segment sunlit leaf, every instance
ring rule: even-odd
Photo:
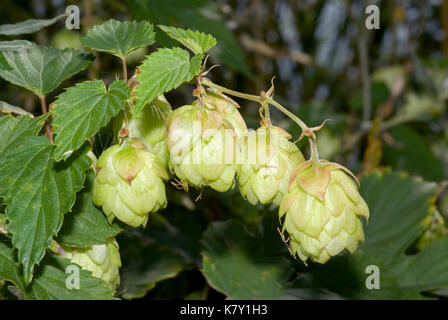
[[[213,48],[211,54],[220,62],[229,67],[246,75],[250,76],[251,74],[247,67],[243,52],[237,41],[232,33],[221,19],[218,11],[212,2],[208,0],[196,0],[192,1],[176,0],[153,0],[149,1],[131,0],[127,0],[131,12],[134,18],[148,20],[155,25],[175,25],[182,28],[187,28],[211,34],[218,42],[217,46]],[[172,40],[162,32],[157,32],[157,42],[163,46],[173,46],[174,41]]]
[[[86,139],[96,134],[100,128],[104,126],[124,108],[125,102],[129,97],[129,88],[125,82],[121,80],[114,80],[107,89],[102,79],[101,80],[86,81],[69,88],[59,96],[55,103],[54,111],[55,115],[53,123],[55,136],[54,142],[56,146],[54,156],[57,161],[65,159],[85,142]]]
[[[87,47],[96,50],[110,53],[120,57],[124,58],[133,51],[143,46],[153,45],[155,36],[152,25],[146,21],[136,22],[138,21],[125,21],[123,22],[111,19],[101,25],[97,25],[88,31],[87,35],[81,39],[82,44]]]
[[[2,54],[10,68],[5,68],[0,63],[0,77],[14,84],[24,87],[39,96],[44,95],[52,91],[59,86],[61,82],[86,68],[91,62],[93,56],[83,53],[82,51],[71,49],[60,50],[60,49],[33,44],[28,48],[15,51],[3,51]]]
[[[137,101],[135,105],[136,112],[141,111],[147,103],[166,92],[177,87],[181,84],[189,81],[200,72],[202,55],[195,55],[190,61],[190,56],[188,52],[179,48],[168,49],[162,48],[148,56],[139,68],[141,72],[137,77],[138,84],[135,89]]]
[[[162,29],[165,32],[172,38],[179,42],[191,50],[196,54],[202,54],[206,52],[211,48],[217,44],[216,40],[213,36],[198,31],[186,30],[179,28],[172,27],[160,25],[158,27]]]
[[[9,222],[8,231],[12,233],[12,245],[18,249],[18,259],[23,265],[24,279],[27,284],[31,281],[34,266],[41,261],[45,254],[45,250],[51,246],[52,237],[58,232],[62,224],[64,214],[70,210],[75,200],[75,193],[82,188],[85,176],[85,172],[90,166],[90,161],[86,154],[88,148],[83,148],[64,163],[55,163],[51,157],[53,146],[47,138],[42,136],[28,138],[19,145],[15,146],[0,157],[0,195],[7,206],[6,215]]]

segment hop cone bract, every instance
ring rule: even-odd
[[[359,242],[364,240],[363,226],[360,217],[369,218],[369,210],[365,202],[359,193],[356,184],[344,171],[350,172],[340,165],[322,160],[320,164],[316,164],[311,161],[304,162],[292,172],[288,193],[282,201],[279,212],[280,218],[284,217],[283,232],[286,230],[289,236],[291,254],[296,255],[305,263],[309,257],[313,262],[324,263],[331,257],[336,255],[346,249],[351,253],[355,252]]]
[[[151,153],[145,151],[146,147],[142,143],[137,140],[132,140],[122,145],[114,145],[104,151],[98,160],[97,167],[97,175],[94,181],[92,198],[95,204],[102,207],[109,221],[112,222],[115,217],[128,224],[135,227],[141,225],[145,226],[148,220],[148,216],[150,212],[155,212],[166,207],[167,201],[166,197],[164,179],[168,179],[166,171],[156,160],[155,156]]]
[[[271,126],[266,128],[262,127],[255,131],[249,131],[244,138],[242,145],[242,164],[239,165],[237,174],[240,192],[253,206],[259,202],[263,204],[273,202],[279,206],[288,189],[289,179],[293,170],[301,163],[305,161],[301,152],[295,144],[289,141],[290,135],[281,128]]]

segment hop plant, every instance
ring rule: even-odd
[[[146,146],[138,140],[132,139],[122,145],[115,145],[105,150],[98,160],[97,167],[97,174],[94,181],[92,199],[97,206],[101,206],[109,221],[112,222],[115,217],[131,226],[136,227],[140,225],[146,226],[150,212],[155,212],[166,207],[167,203],[164,180],[168,178],[166,171],[156,160],[156,158],[153,154],[146,151]]]
[[[360,217],[369,218],[369,210],[365,202],[359,193],[356,185],[351,178],[344,172],[350,172],[340,165],[322,160],[318,164],[311,160],[300,165],[294,171],[291,176],[288,193],[282,201],[279,211],[280,218],[284,217],[283,228],[282,232],[287,231],[289,237],[290,251],[293,256],[297,255],[305,264],[308,258],[315,262],[324,263],[334,256],[346,249],[351,253],[355,252],[359,242],[364,240],[363,226]]]
[[[133,114],[127,110],[120,113],[114,120],[114,126],[115,136],[118,136],[121,129],[124,128],[127,130],[127,136],[131,138],[136,138],[143,142],[151,153],[155,154],[158,161],[166,168],[168,167],[168,160],[169,156],[166,139],[166,120],[168,116],[172,111],[171,106],[162,94],[149,104],[139,113],[137,115]]]
[[[254,205],[259,202],[263,204],[273,202],[279,206],[288,189],[289,178],[292,172],[300,163],[304,162],[304,158],[301,152],[295,144],[289,141],[291,137],[286,131],[278,127],[270,126],[268,127],[262,127],[255,131],[249,131],[243,139],[242,148],[242,164],[238,166],[237,176],[240,190],[242,196]]]
[[[234,186],[236,170],[235,159],[237,142],[247,130],[245,123],[237,109],[238,105],[229,98],[217,92],[209,92],[204,96],[202,96],[191,105],[182,106],[171,113],[167,120],[168,148],[170,155],[169,169],[179,178],[185,190],[190,186],[201,188],[208,185],[216,191],[224,192]]]
[[[63,256],[69,259],[83,268],[91,272],[93,276],[104,280],[108,286],[114,289],[120,284],[119,268],[121,267],[121,262],[119,250],[119,246],[115,239],[111,237],[106,243],[99,245],[94,245],[88,248],[74,248],[62,246],[63,252]]]

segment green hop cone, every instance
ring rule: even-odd
[[[168,149],[170,153],[170,160],[169,165],[170,169],[179,179],[184,189],[188,190],[189,186],[200,188],[208,186],[219,192],[223,192],[234,186],[236,170],[235,160],[237,143],[247,130],[245,123],[237,109],[238,105],[229,98],[216,92],[208,92],[205,96],[197,100],[191,105],[182,106],[171,113],[167,119]]]
[[[291,176],[288,193],[284,198],[279,209],[280,218],[284,217],[282,232],[287,231],[289,237],[290,251],[293,256],[297,255],[305,264],[308,258],[315,262],[324,263],[334,256],[346,249],[351,253],[355,253],[359,242],[365,241],[361,217],[369,218],[369,208],[359,193],[356,184],[345,172],[351,173],[347,169],[340,165],[322,160],[317,164],[310,160],[305,162],[295,169]]]
[[[115,290],[120,283],[119,269],[121,266],[121,262],[118,244],[114,238],[110,238],[106,243],[99,245],[94,245],[88,248],[72,248],[63,246],[63,256],[69,259],[83,268],[91,272],[93,276],[104,280],[108,286]]]
[[[273,202],[279,206],[288,189],[289,179],[294,169],[300,164],[304,162],[304,158],[301,152],[295,144],[289,141],[291,137],[288,133],[280,128],[271,126],[266,128],[262,127],[255,131],[249,131],[244,138],[241,149],[242,151],[242,164],[239,165],[237,175],[240,191],[242,196],[254,205],[259,202],[263,204]]]
[[[114,145],[104,151],[98,160],[97,167],[97,174],[94,181],[92,198],[94,203],[98,206],[101,206],[110,223],[115,217],[131,226],[136,227],[141,225],[146,226],[150,212],[155,212],[166,207],[167,203],[164,180],[168,179],[166,171],[156,160],[155,156],[151,153],[146,151],[146,147],[138,140],[132,139],[122,145]]]
[[[166,168],[168,167],[168,160],[169,156],[166,139],[166,120],[168,116],[172,111],[171,106],[162,94],[145,107],[141,112],[136,115],[126,110],[126,121],[123,122],[124,111],[120,112],[118,116],[114,119],[113,125],[116,137],[117,137],[121,129],[125,126],[129,138],[136,138],[143,142],[151,153],[155,154],[158,161]]]

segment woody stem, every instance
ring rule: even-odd
[[[263,105],[264,103],[273,105],[276,108],[282,112],[300,126],[305,135],[309,136],[307,137],[313,136],[315,137],[313,130],[308,127],[303,121],[287,109],[270,97],[268,96],[262,97],[254,95],[247,94],[232,90],[216,84],[206,78],[203,78],[201,83],[207,86],[221,91],[228,94],[248,100],[257,102]]]
[[[127,70],[126,59],[124,57],[120,60],[122,60],[122,64],[123,76],[123,80],[127,82],[128,80]]]
[[[52,134],[50,127],[50,126],[48,118],[45,122],[45,126],[46,134],[51,143],[53,143],[53,139]],[[39,97],[41,105],[42,114],[46,114],[48,112],[46,104],[46,100],[44,95],[40,96]]]

